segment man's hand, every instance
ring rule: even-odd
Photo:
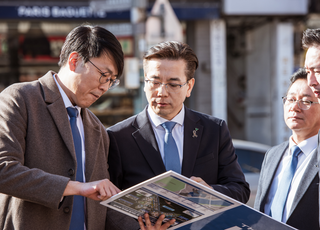
[[[112,196],[115,195],[121,191],[109,180],[105,179],[103,180],[85,183],[81,183],[76,181],[69,181],[65,190],[63,196],[76,195],[80,195],[94,200],[101,201],[106,200]]]
[[[161,226],[163,219],[164,221],[165,215],[161,215],[156,222],[155,225],[152,225],[151,220],[150,222],[149,215],[146,213],[144,214],[145,224],[144,223],[141,216],[139,216],[138,221],[139,221],[140,229],[143,230],[164,230],[171,226],[171,225],[175,223],[175,219],[173,219],[167,222],[162,225]]]
[[[202,178],[193,176],[189,179],[191,179],[197,182],[210,188],[210,189],[214,189],[212,187],[205,182]]]

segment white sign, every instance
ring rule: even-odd
[[[212,115],[221,119],[227,121],[227,101],[226,70],[226,26],[225,21],[221,20],[212,20],[210,23],[210,42],[211,48],[210,52],[211,56],[211,70],[212,95],[211,93],[212,99]]]
[[[293,27],[292,23],[279,23],[276,28],[277,32],[276,42],[277,47],[276,52],[276,83],[275,87],[277,88],[277,98],[271,98],[275,103],[276,107],[273,108],[276,116],[274,120],[276,129],[276,144],[283,143],[281,142],[287,141],[291,134],[291,130],[287,126],[283,118],[283,107],[281,97],[285,95],[290,83],[290,78],[292,74],[294,63],[293,59],[294,55],[293,46]]]
[[[304,15],[308,13],[308,0],[224,0],[223,8],[224,14],[229,15]]]
[[[151,11],[151,16],[147,19],[146,24],[146,39],[148,46],[152,46],[160,42],[167,41],[176,41],[183,42],[183,30],[181,25],[170,4],[168,0],[156,0],[153,7]],[[165,28],[164,29],[164,34],[161,33],[161,27]],[[161,19],[162,16],[162,21]]]
[[[132,4],[132,0],[91,0],[90,3],[90,7],[95,10],[103,10],[107,12],[119,11],[128,10],[131,8]]]
[[[131,57],[133,58],[125,58],[125,88],[130,89],[135,89],[139,88],[140,84],[139,77],[139,59],[135,57]]]

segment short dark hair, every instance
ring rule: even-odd
[[[102,27],[86,24],[77,27],[72,30],[67,36],[61,51],[60,56],[60,60],[58,64],[60,67],[66,65],[69,55],[73,52],[77,52],[83,60],[85,64],[87,62],[92,58],[99,57],[105,52],[115,63],[118,73],[116,74],[120,77],[122,75],[124,64],[124,57],[121,45],[115,36],[109,31]]]
[[[304,31],[302,39],[302,44],[305,49],[309,48],[313,46],[320,46],[320,29],[308,29]]]
[[[304,79],[307,80],[307,73],[305,69],[304,68],[300,68],[295,72],[293,73],[290,79],[292,85],[296,80],[300,79]]]
[[[305,69],[304,68],[300,68],[295,72],[293,73],[290,79],[291,84],[289,86],[287,92],[288,93],[291,87],[297,80],[302,79],[307,80],[307,73]]]
[[[195,71],[198,67],[198,59],[196,55],[192,49],[185,43],[178,42],[174,41],[167,41],[158,44],[150,48],[146,54],[145,53],[143,63],[144,69],[146,69],[148,60],[150,60],[154,58],[157,59],[179,60],[183,60],[187,63],[186,64],[185,74],[188,80],[192,79],[194,76]]]

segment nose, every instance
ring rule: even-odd
[[[310,72],[309,72],[307,76],[308,84],[310,86],[315,86],[319,84],[319,82],[318,82],[314,72],[312,71]]]
[[[104,94],[107,90],[108,90],[110,86],[109,87],[109,82],[102,84],[99,85],[99,89],[103,91]]]
[[[296,101],[292,103],[289,105],[289,110],[296,111],[300,111],[301,110],[299,106],[300,101],[299,103],[299,101]]]
[[[167,96],[168,94],[167,89],[167,85],[163,84],[162,84],[158,87],[157,91],[157,95],[160,96]]]

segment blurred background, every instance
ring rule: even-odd
[[[320,28],[320,0],[159,0],[43,0],[39,1],[13,0],[0,0],[0,91],[9,85],[16,82],[31,81],[43,76],[48,70],[59,71],[58,63],[60,50],[66,36],[73,28],[86,22],[104,27],[114,33],[121,43],[125,54],[125,69],[120,86],[108,92],[90,107],[106,127],[110,126],[142,110],[147,104],[143,90],[144,83],[143,79],[142,60],[143,55],[149,47],[161,41],[176,40],[188,43],[197,54],[200,64],[195,76],[196,82],[192,95],[185,103],[188,107],[226,120],[233,138],[251,141],[269,145],[275,145],[288,139],[291,134],[284,123],[281,97],[285,95],[291,74],[304,64],[305,51],[301,47],[302,32],[307,28]]]

